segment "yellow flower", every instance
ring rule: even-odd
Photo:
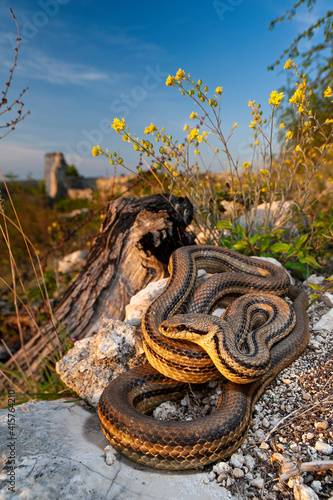
[[[247,170],[251,165],[251,163],[249,162],[244,162],[242,165],[245,170]]]
[[[223,87],[219,86],[220,87],[217,87],[215,91],[217,93],[215,94],[221,95],[223,91]]]
[[[208,134],[207,131],[203,131],[202,135],[198,135],[197,139],[199,143],[200,143],[206,138]]]
[[[169,75],[166,80],[166,85],[169,86],[174,86],[174,81],[175,81],[174,77],[171,77],[171,75]]]
[[[115,118],[113,122],[113,124],[111,124],[111,127],[118,133],[120,133],[120,130],[124,130],[125,128],[125,119],[120,120],[117,118]]]
[[[307,83],[306,79],[303,79],[302,83],[298,85],[298,87],[293,95],[289,100],[289,102],[295,104],[299,106],[304,103],[305,99],[305,95],[307,87]]]
[[[181,69],[180,67],[178,71],[177,71],[175,79],[180,81],[184,78],[186,77],[186,75],[185,71],[181,70]]]
[[[102,152],[100,146],[94,146],[92,149],[92,154],[93,156],[97,156],[101,154],[102,154]]]
[[[194,118],[198,117],[198,113],[194,112],[192,112],[190,116],[190,119],[194,119]]]
[[[156,128],[154,124],[152,122],[149,127],[146,127],[144,133],[147,134],[148,134],[156,130]]]
[[[282,122],[279,127],[280,127],[280,130],[284,128],[285,126],[284,122],[283,124]]]
[[[272,91],[270,95],[269,102],[269,104],[274,106],[277,107],[278,107],[281,101],[284,96],[283,92],[279,93],[276,92],[278,91]]]
[[[333,119],[326,119],[324,123],[327,124],[333,124]]]
[[[184,131],[188,131],[189,130],[189,126],[186,124],[185,124],[183,129]]]
[[[254,144],[257,146],[259,145],[259,141],[257,139],[257,142],[256,140]]]
[[[330,86],[324,91],[324,97],[331,97],[333,96],[333,92]]]
[[[300,147],[298,144],[295,148],[296,153],[297,152],[300,151]]]
[[[288,59],[285,64],[284,67],[284,69],[291,69],[293,65],[294,67],[295,65],[295,64],[293,60],[289,59]]]
[[[291,139],[293,136],[293,132],[289,130],[286,134],[286,136],[287,140]]]
[[[250,107],[254,107],[255,105],[255,100],[253,101],[248,101],[248,106]]]
[[[199,133],[199,130],[197,129],[192,129],[190,133],[189,133],[187,137],[188,137],[188,141],[191,142],[198,137]]]
[[[196,156],[201,153],[200,152],[199,150],[195,150],[194,153]]]
[[[234,125],[233,125],[231,130],[234,130],[238,125],[237,121],[236,123],[235,121]]]

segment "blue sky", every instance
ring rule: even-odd
[[[177,89],[164,85],[168,73],[175,75],[179,67],[190,73],[196,79],[200,78],[213,90],[218,86],[223,86],[222,117],[224,129],[227,133],[234,122],[239,123],[230,143],[233,156],[245,161],[250,155],[248,144],[251,140],[249,99],[262,103],[264,112],[269,113],[268,99],[270,92],[285,84],[286,76],[284,70],[267,71],[267,66],[274,62],[299,32],[328,8],[329,1],[319,0],[314,11],[310,14],[304,9],[291,21],[277,25],[273,32],[268,31],[270,21],[291,7],[291,1],[269,2],[265,0],[248,0],[143,2],[129,0],[125,2],[84,0],[2,0],[0,7],[0,86],[3,90],[13,58],[13,40],[16,36],[15,25],[9,10],[13,7],[20,26],[22,42],[12,88],[9,97],[15,98],[23,87],[30,87],[24,99],[25,107],[32,112],[13,132],[0,142],[0,167],[5,174],[11,171],[24,178],[31,173],[36,180],[43,177],[44,152],[59,151],[64,153],[68,163],[74,163],[83,176],[110,176],[114,172],[106,159],[91,157],[91,147],[97,144],[113,150],[120,150],[128,166],[135,168],[138,158],[130,145],[121,141],[110,125],[115,117],[124,118],[136,135],[143,136],[144,128],[152,122],[158,126],[164,126],[175,138],[183,139],[183,125],[189,122],[189,115],[195,108],[191,101],[181,96]]]

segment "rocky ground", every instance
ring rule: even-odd
[[[310,329],[310,343],[304,354],[278,376],[255,405],[249,433],[241,448],[228,460],[210,467],[204,480],[208,484],[214,481],[227,488],[236,498],[277,500],[286,498],[333,499],[333,330],[312,330],[321,317],[330,311],[330,304],[327,300],[327,305],[323,302],[317,302],[309,309]],[[154,417],[164,419],[187,419],[206,414],[216,408],[221,390],[221,385],[216,382],[210,382],[205,389],[192,391],[179,403],[170,402],[164,403],[155,410]]]

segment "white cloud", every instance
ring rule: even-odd
[[[118,82],[121,78],[128,77],[127,73],[117,73],[102,71],[92,66],[74,62],[70,62],[51,57],[39,50],[25,47],[24,53],[24,57],[20,58],[15,73],[21,75],[26,78],[30,78],[45,81],[53,84],[60,85],[70,84],[75,85],[80,85],[89,84],[95,82]],[[8,42],[4,38],[0,36],[0,62],[2,68],[11,68],[13,64],[14,58],[12,50],[5,50],[6,44],[8,47]]]
[[[44,54],[40,51],[30,50],[28,54],[17,68],[17,72],[26,77],[42,80],[54,84],[67,84],[82,85],[86,83],[101,81],[106,81],[110,80],[110,76],[106,72],[100,71],[91,66],[77,63],[72,63],[49,57]]]

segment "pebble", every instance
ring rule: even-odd
[[[320,343],[315,340],[311,340],[308,345],[309,349],[313,350],[315,351],[320,349],[321,347]]]
[[[221,483],[226,480],[228,476],[227,472],[222,472],[217,478],[217,483]]]
[[[311,486],[315,492],[320,492],[322,490],[322,486],[320,481],[316,480],[314,480],[311,484]]]
[[[330,445],[321,441],[317,441],[315,444],[315,449],[320,452],[326,455],[329,455],[333,453],[333,447]]]
[[[250,485],[255,487],[259,489],[262,489],[264,485],[264,479],[259,477],[250,481]]]
[[[303,391],[302,392],[302,396],[305,401],[307,401],[311,400],[311,394],[307,393]]]
[[[264,417],[262,421],[262,424],[265,428],[269,428],[270,427],[270,423],[266,417]]]
[[[276,443],[276,447],[279,451],[283,452],[285,450],[285,446],[284,446],[280,443]]]
[[[326,421],[319,421],[321,422],[316,422],[314,425],[316,429],[323,430],[327,430],[328,426],[328,422]]]
[[[325,277],[321,276],[314,275],[310,275],[307,280],[306,280],[302,283],[306,286],[308,286],[310,282],[311,283],[320,285],[321,284],[325,281]]]
[[[232,472],[232,468],[228,463],[224,462],[219,462],[219,463],[214,465],[213,468],[213,472],[220,476],[221,473],[225,473],[227,474]]]
[[[244,471],[240,468],[235,468],[233,472],[233,475],[235,479],[239,479],[244,477]]]
[[[228,488],[232,485],[234,484],[234,479],[229,476],[228,475],[226,482],[226,487]]]
[[[315,491],[311,488],[299,482],[294,479],[290,479],[288,482],[288,487],[293,488],[294,496],[295,500],[319,500],[319,498]]]
[[[231,457],[229,463],[235,468],[240,468],[243,466],[244,462],[244,457],[242,454],[238,453],[234,453]]]
[[[111,445],[109,445],[104,448],[105,460],[105,461],[108,466],[112,466],[115,462],[119,454]]]
[[[255,466],[256,462],[254,458],[250,455],[246,455],[244,458],[244,461],[247,468],[248,466],[248,468],[251,472]]]
[[[266,453],[263,451],[259,449],[256,449],[255,452],[256,455],[261,461],[266,462],[268,461],[268,457]]]

